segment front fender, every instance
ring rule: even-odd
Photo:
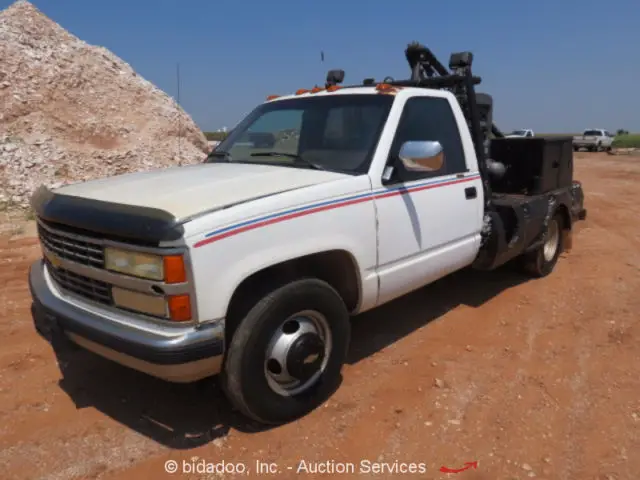
[[[269,267],[291,260],[313,254],[336,250],[346,251],[351,257],[355,265],[358,281],[359,296],[362,304],[371,301],[364,297],[369,297],[373,294],[365,292],[371,272],[367,272],[358,260],[357,248],[349,239],[344,237],[335,236],[320,239],[316,238],[304,241],[291,242],[284,245],[271,245],[252,251],[246,250],[244,254],[235,257],[235,261],[225,263],[224,269],[216,269],[210,258],[197,260],[194,264],[199,266],[195,275],[198,300],[198,309],[202,321],[211,320],[225,317],[230,302],[234,292],[243,281],[252,275]],[[210,267],[212,274],[210,279],[207,271]],[[205,290],[205,286],[211,286]]]
[[[280,263],[307,255],[335,250],[346,251],[354,260],[360,285],[360,310],[369,307],[377,301],[377,279],[376,275],[377,247],[375,212],[372,202],[363,202],[346,208],[341,208],[306,216],[248,231],[208,244],[202,244],[201,236],[194,239],[190,246],[199,318],[201,322],[224,318],[233,293],[242,281],[258,271]]]

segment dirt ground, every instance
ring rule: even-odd
[[[183,386],[168,384],[126,369],[81,351],[57,360],[52,348],[34,332],[26,281],[28,264],[40,254],[35,238],[0,239],[0,327],[3,333],[0,351],[0,479],[78,479],[235,478],[232,472],[245,468],[249,477],[288,478],[458,478],[466,480],[556,479],[633,480],[640,478],[640,187],[640,158],[583,153],[576,156],[576,178],[584,183],[588,216],[575,233],[573,250],[562,257],[553,274],[543,280],[529,280],[507,270],[490,273],[461,272],[354,320],[353,342],[341,387],[326,405],[295,423],[263,431],[232,412],[214,382]],[[425,465],[426,473],[368,473],[367,468],[392,468],[401,462]],[[472,462],[478,465],[457,474],[440,472],[442,466],[459,469]],[[199,464],[211,473],[191,473]],[[174,474],[165,473],[165,465],[178,467]],[[342,468],[353,468],[355,473],[338,475]],[[226,470],[224,477],[211,469]],[[314,468],[328,473],[311,474]],[[260,461],[264,472],[256,473]]]

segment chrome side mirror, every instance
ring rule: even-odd
[[[402,146],[399,153],[399,157],[407,171],[420,172],[434,172],[443,168],[445,159],[442,145],[437,141],[407,141]]]

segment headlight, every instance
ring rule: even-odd
[[[122,250],[110,247],[105,247],[105,268],[111,271],[148,279],[160,281],[164,280],[164,262],[162,256],[130,251]]]

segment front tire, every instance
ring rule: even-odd
[[[231,340],[221,378],[223,388],[232,404],[246,416],[264,424],[281,424],[303,416],[323,403],[333,392],[339,383],[342,366],[346,360],[350,338],[350,320],[348,311],[341,297],[328,283],[315,279],[301,279],[278,288],[264,297],[254,306],[240,323]]]
[[[563,218],[559,213],[556,213],[549,222],[545,235],[545,242],[541,247],[534,251],[525,255],[523,259],[524,270],[534,277],[540,278],[549,275],[553,270],[564,247],[563,232],[564,225]]]

